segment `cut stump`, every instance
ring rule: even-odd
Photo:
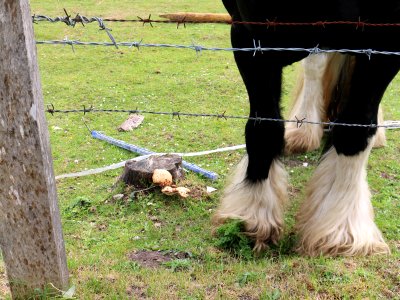
[[[172,154],[166,154],[164,155],[153,155],[148,157],[148,158],[137,161],[133,160],[128,161],[125,165],[124,171],[120,179],[128,185],[138,186],[142,186],[145,184],[150,184],[153,182],[152,177],[155,169],[164,169],[170,172],[172,176],[174,183],[184,178],[184,170],[182,167],[182,157],[178,155]]]

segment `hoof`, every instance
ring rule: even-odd
[[[315,125],[309,124],[305,124],[299,128],[292,126],[287,126],[285,133],[285,154],[293,154],[304,153],[318,149],[320,145],[323,133],[322,127]]]
[[[214,225],[221,225],[229,219],[234,219],[241,220],[244,225],[244,233],[250,237],[255,241],[255,245],[254,250],[257,252],[262,251],[268,243],[277,243],[282,234],[284,218],[283,219],[284,209],[287,199],[287,177],[286,172],[282,164],[277,159],[271,165],[268,178],[262,181],[254,183],[246,181],[245,177],[247,165],[247,156],[239,164],[233,177],[231,182],[224,192],[220,205],[212,219]]]

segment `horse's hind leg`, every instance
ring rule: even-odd
[[[379,148],[387,146],[386,145],[386,135],[385,128],[383,127],[379,127],[375,136],[374,139],[373,147],[375,148]],[[383,113],[381,106],[379,107],[378,116],[378,124],[383,124],[384,120]]]
[[[247,122],[245,131],[247,154],[238,165],[229,185],[225,190],[220,205],[213,218],[215,224],[220,224],[229,219],[238,219],[244,222],[246,233],[255,239],[255,250],[259,251],[266,247],[267,242],[276,243],[282,234],[284,206],[287,198],[287,184],[286,173],[283,166],[279,160],[284,144],[284,125],[280,122],[265,121],[257,120],[257,118],[271,118],[277,119],[281,118],[279,105],[282,75],[282,66],[279,62],[279,55],[272,56],[268,53],[236,52],[235,56],[236,62],[246,86],[250,102],[250,117],[256,118]],[[232,43],[234,47],[250,47],[254,44],[246,32],[242,35],[233,28],[232,33]]]
[[[344,62],[344,55],[336,53],[322,53],[317,55],[311,55],[305,58],[302,62],[302,68],[294,95],[294,101],[289,116],[289,120],[302,119],[315,122],[326,122],[327,108],[331,99],[330,95],[337,82],[341,68]],[[305,123],[300,126],[296,123],[286,123],[285,140],[286,140],[285,149],[286,154],[307,152],[318,149],[320,145],[323,134],[323,125],[309,124]]]
[[[366,175],[366,166],[376,128],[369,127],[343,126],[336,126],[332,129],[331,136],[332,147],[327,151],[309,184],[306,197],[298,215],[297,226],[300,235],[299,244],[299,251],[307,255],[316,256],[321,254],[328,255],[364,255],[378,253],[388,253],[389,249],[382,237],[381,233],[374,222],[374,217]],[[372,122],[376,124],[379,103],[387,86],[399,70],[400,60],[381,56],[371,58],[357,57],[353,74],[348,91],[343,94],[350,99],[338,116],[337,123],[363,124],[368,125]]]
[[[323,53],[316,55],[310,55],[303,60],[297,86],[294,93],[294,99],[289,116],[290,121],[296,119],[317,122],[330,122],[328,110],[336,110],[335,104],[332,97],[333,92],[338,84],[339,76],[346,61],[346,56],[339,53]],[[301,153],[315,150],[319,148],[323,134],[323,125],[310,124],[304,123],[300,126],[296,123],[292,122],[286,124],[285,137],[285,150],[286,154]],[[384,127],[379,127],[375,136],[373,147],[377,148],[386,146],[386,136]],[[383,124],[383,112],[379,106],[378,124]]]

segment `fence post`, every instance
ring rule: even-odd
[[[37,288],[46,289],[50,283],[60,290],[68,287],[68,274],[63,237],[62,233],[47,125],[44,114],[44,108],[37,61],[36,47],[34,39],[31,13],[28,0],[0,0],[0,243],[13,299],[28,299]]]

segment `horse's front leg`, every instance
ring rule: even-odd
[[[324,156],[308,186],[306,198],[301,206],[297,219],[297,228],[300,234],[298,251],[310,256],[329,255],[334,256],[339,255],[351,256],[356,255],[365,255],[390,252],[389,248],[385,242],[380,231],[374,222],[374,216],[370,192],[368,187],[366,167],[374,138],[376,128],[353,126],[334,126],[331,133],[331,147]],[[377,122],[378,106],[387,86],[398,72],[400,65],[400,60],[380,56],[370,60],[362,56],[357,58],[351,80],[344,84],[350,84],[347,103],[338,116],[338,123],[359,124],[366,125]]]
[[[266,53],[251,53],[235,52],[235,58],[249,96],[250,106],[250,118],[246,125],[245,131],[247,154],[238,165],[229,184],[225,190],[219,207],[214,216],[213,221],[218,225],[229,219],[238,219],[244,222],[246,234],[254,238],[255,242],[254,250],[258,252],[264,249],[268,242],[277,243],[283,231],[284,213],[284,206],[287,199],[287,177],[284,168],[279,159],[284,147],[284,123],[261,120],[267,118],[281,119],[279,103],[281,89],[282,71],[282,66],[277,64],[278,58]],[[234,47],[244,47],[241,38],[233,35],[232,42]]]

